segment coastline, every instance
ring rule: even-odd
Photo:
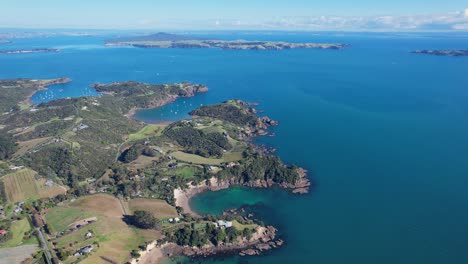
[[[183,212],[191,215],[195,217],[199,217],[201,216],[190,207],[190,200],[197,195],[209,191],[218,191],[228,189],[237,186],[242,186],[252,188],[268,188],[276,185],[282,188],[290,190],[295,194],[307,194],[311,185],[310,181],[307,177],[307,171],[299,167],[298,171],[300,178],[295,185],[282,184],[278,184],[271,181],[258,181],[245,183],[241,182],[236,182],[231,179],[223,180],[219,180],[215,177],[213,177],[196,185],[190,184],[187,189],[182,189],[180,188],[174,189],[174,197],[176,206],[183,208]]]
[[[59,78],[51,80],[45,81],[43,81],[35,80],[39,82],[43,82],[38,85],[35,91],[31,92],[26,98],[25,100],[20,103],[22,103],[30,105],[33,105],[32,98],[37,92],[41,91],[48,90],[48,87],[52,85],[64,84],[72,82],[72,79],[63,77],[65,78]]]

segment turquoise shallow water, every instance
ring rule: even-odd
[[[130,79],[155,83],[189,81],[208,85],[211,92],[189,99],[183,99],[160,109],[142,111],[136,117],[149,122],[182,118],[196,106],[237,98],[261,103],[258,107],[281,124],[273,130],[277,136],[272,138],[259,138],[259,142],[275,146],[283,160],[296,163],[308,169],[315,184],[310,194],[302,196],[290,194],[281,190],[256,190],[239,188],[200,195],[192,201],[193,208],[202,213],[219,213],[224,209],[246,205],[268,223],[278,226],[287,244],[283,248],[270,252],[266,256],[247,258],[227,257],[194,261],[204,263],[361,263],[468,263],[468,209],[468,124],[466,118],[468,114],[468,58],[433,57],[408,53],[414,49],[462,49],[468,47],[468,37],[448,34],[328,34],[283,33],[268,34],[251,33],[242,35],[223,34],[219,37],[303,41],[342,42],[353,44],[352,48],[341,51],[318,50],[254,51],[190,50],[156,50],[125,48],[102,48],[98,37],[63,37],[43,39],[24,39],[0,48],[45,47],[61,47],[64,52],[55,54],[0,55],[0,78],[25,77],[39,78],[70,77],[75,81],[37,94],[33,99],[38,102],[60,97],[95,95],[89,84],[96,82],[110,82]]]

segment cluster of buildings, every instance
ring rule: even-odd
[[[13,213],[16,214],[20,214],[23,210],[23,208],[22,208],[25,203],[26,202],[20,202],[16,204],[13,210]]]
[[[180,219],[176,217],[177,218],[172,218],[168,219],[169,223],[176,223],[180,222]]]

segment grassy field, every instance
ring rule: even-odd
[[[173,218],[178,216],[176,209],[163,200],[153,199],[138,198],[128,201],[129,207],[132,212],[138,210],[145,210],[151,212],[158,218]]]
[[[161,133],[164,129],[167,126],[165,125],[161,125],[157,124],[159,125],[148,125],[136,133],[129,135],[128,141],[133,141],[145,139],[152,136],[161,135]]]
[[[32,245],[25,245],[12,248],[8,248],[0,249],[0,263],[10,264],[11,263],[21,263],[26,259],[30,257],[34,253],[38,251],[40,249],[36,246],[38,245],[34,245],[30,244]]]
[[[98,218],[97,222],[91,224],[79,230],[58,238],[56,242],[58,246],[76,250],[81,247],[91,244],[95,241],[99,243],[99,247],[89,257],[82,259],[80,263],[107,263],[101,257],[111,259],[117,263],[124,263],[129,259],[131,250],[135,249],[144,242],[160,238],[161,233],[154,230],[139,230],[129,226],[123,222],[123,212],[118,199],[113,196],[102,194],[98,194],[80,198],[69,204],[54,208],[46,214],[46,220],[56,228],[61,228],[66,227],[73,222],[94,216]],[[84,236],[90,229],[94,235],[92,239],[85,240]],[[70,263],[77,260],[77,257],[69,257],[65,263]],[[66,218],[62,221],[59,220],[61,216]],[[67,215],[72,215],[72,217],[67,217]]]
[[[150,157],[142,155],[140,155],[135,161],[131,162],[128,166],[135,169],[141,169],[146,167],[150,165],[156,160],[158,160],[159,157],[158,156],[154,157]]]
[[[238,221],[234,220],[233,223],[233,227],[237,230],[242,231],[247,228],[253,229],[258,227],[258,225],[254,224],[246,225],[240,224]]]
[[[65,207],[56,207],[49,211],[45,216],[46,221],[52,228],[56,232],[60,232],[66,230],[68,226],[77,221],[85,219],[91,217],[96,216],[82,209],[73,208]]]
[[[34,199],[52,197],[57,196],[55,195],[66,193],[66,188],[62,186],[55,184],[53,186],[49,187],[45,185],[46,180],[42,179],[36,179],[37,174],[34,170],[25,169],[6,175],[0,179],[4,184],[5,192],[8,202],[15,203],[20,201],[24,201],[28,199]]]
[[[205,158],[194,154],[190,154],[179,151],[171,153],[172,156],[179,160],[186,162],[204,165],[219,165],[224,162],[225,162],[224,159],[215,159]]]
[[[27,232],[31,231],[32,228],[28,220],[29,219],[24,218],[24,219],[17,221],[13,222],[9,231],[13,233],[13,235],[12,239],[1,245],[1,248],[7,248],[30,244],[38,244],[37,240],[34,235],[31,239],[24,241],[23,240],[24,234]]]

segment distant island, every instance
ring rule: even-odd
[[[0,39],[0,44],[6,44],[11,43],[11,41],[4,39]]]
[[[439,56],[452,56],[456,57],[463,56],[468,56],[468,50],[417,50],[412,52],[412,53],[419,54],[423,54]]]
[[[0,239],[0,249],[21,245],[37,236],[43,247],[43,254],[35,256],[46,261],[52,259],[53,263],[99,263],[103,260],[109,263],[159,263],[163,257],[182,255],[191,256],[205,256],[221,254],[257,255],[283,245],[275,227],[266,225],[248,213],[229,211],[219,216],[201,216],[192,211],[187,201],[198,193],[240,186],[263,188],[277,186],[295,193],[307,193],[311,185],[303,168],[283,163],[277,156],[252,143],[254,137],[268,134],[268,127],[279,125],[276,121],[264,116],[258,116],[252,105],[240,100],[230,100],[218,104],[199,107],[190,112],[191,118],[170,123],[148,124],[130,118],[136,110],[163,106],[181,97],[190,97],[209,91],[205,85],[188,83],[152,84],[131,81],[91,85],[103,96],[60,99],[35,105],[30,102],[31,95],[50,86],[70,82],[69,77],[50,80],[16,79],[0,80],[0,202],[0,228],[4,234]]]
[[[105,42],[105,46],[131,46],[141,48],[215,48],[229,50],[273,50],[296,49],[342,49],[347,47],[350,45],[344,44],[312,43],[293,43],[285,42],[263,41],[235,40],[204,39],[191,36],[184,36],[166,33],[158,33],[153,35],[134,37],[112,39]]]
[[[60,50],[59,49],[45,48],[37,48],[35,49],[30,49],[12,50],[0,50],[0,54],[19,54],[32,53],[36,53],[53,52],[60,52]]]

